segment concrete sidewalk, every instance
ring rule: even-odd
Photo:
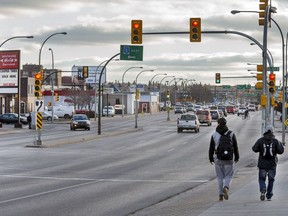
[[[276,179],[274,183],[274,195],[271,201],[261,201],[258,183],[258,178],[252,181],[240,189],[230,194],[229,200],[225,200],[222,202],[218,202],[200,214],[198,216],[224,216],[228,215],[241,216],[255,216],[259,215],[264,216],[283,216],[288,214],[288,162],[279,163],[277,169]]]

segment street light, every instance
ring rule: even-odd
[[[159,74],[155,74],[151,79],[148,84],[149,84],[149,91],[150,97],[149,108],[150,116],[152,113],[152,98],[150,85],[152,84],[153,80],[156,76],[161,76],[162,75],[166,76],[168,74],[164,73],[157,73]],[[160,95],[160,90],[159,93]]]
[[[20,38],[34,38],[34,36],[15,36],[10,38],[9,38],[3,42],[2,42],[0,46],[1,48],[3,44],[10,40]]]
[[[94,118],[96,122],[96,120],[97,114],[96,116],[97,109],[96,111],[97,105],[97,101],[96,103],[97,99],[96,101],[97,95],[96,81],[96,77],[98,69],[102,64],[106,63],[106,62],[110,59],[106,60],[100,63],[97,67],[95,73],[95,83],[94,81],[95,86],[94,97],[94,106],[95,104],[94,113]],[[100,100],[100,92],[99,90],[99,95],[98,100]],[[113,59],[111,60],[117,61],[120,59]],[[98,110],[99,113],[98,114],[100,115],[100,110]],[[107,113],[107,118],[108,116],[108,111]],[[100,104],[100,101],[99,102]]]
[[[273,67],[274,65],[274,60],[272,54],[268,48],[267,51],[269,54],[271,59],[272,65]],[[256,45],[258,44],[255,43],[250,43],[251,46]],[[248,63],[247,62],[247,64],[248,64]]]
[[[54,72],[53,74],[54,70],[54,54],[52,49],[50,48],[49,47],[49,51],[51,51],[52,63],[52,74],[53,72],[51,79],[52,83],[51,81],[51,85],[52,101],[51,103],[52,107],[52,113],[51,111],[52,115],[52,123],[54,123],[54,107],[53,109],[54,105]]]
[[[45,39],[40,48],[39,55],[39,67],[41,64],[41,55],[42,49],[44,45],[48,39],[55,35],[60,34],[66,35],[68,33],[66,32],[60,32],[52,34]]]
[[[139,127],[138,126],[137,124],[138,114],[138,107],[137,92],[137,82],[139,75],[143,73],[144,72],[152,72],[155,70],[144,70],[139,73],[138,74],[136,77],[135,84],[136,85],[135,90],[136,90],[135,93],[136,91],[135,100],[136,104],[135,105],[135,128]]]
[[[124,77],[128,70],[129,71],[131,69],[138,68],[143,69],[143,67],[131,67],[129,68],[123,73],[122,78],[122,119],[124,116],[124,91],[123,87],[124,83]]]

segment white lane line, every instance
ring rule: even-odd
[[[176,150],[174,149],[176,148],[171,148],[166,151],[170,152]]]
[[[90,181],[91,182],[87,182],[71,186],[61,188],[53,190],[41,192],[42,193],[37,193],[25,196],[15,198],[6,200],[0,201],[0,204],[16,201],[24,199],[31,198],[39,196],[48,194],[57,192],[65,190],[74,188],[90,184],[95,183]]]
[[[52,177],[38,176],[34,176],[8,175],[0,175],[0,179],[1,177],[14,178],[21,178],[40,179],[59,180],[64,180],[81,181],[100,182],[147,182],[166,183],[204,183],[210,181],[208,180],[203,179],[189,180],[168,180],[148,179],[112,179],[84,178],[66,178]]]

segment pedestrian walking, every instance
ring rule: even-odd
[[[255,153],[259,153],[258,160],[258,167],[259,171],[258,175],[258,179],[260,191],[260,200],[265,201],[265,196],[269,202],[273,195],[273,187],[275,179],[278,160],[277,154],[281,154],[284,152],[284,148],[282,144],[279,140],[275,138],[274,133],[274,129],[271,125],[267,125],[264,133],[262,137],[257,140],[252,149]],[[268,185],[266,188],[266,180],[268,176]]]
[[[32,119],[31,114],[30,112],[28,118],[27,116],[27,121],[29,125],[29,129],[33,128],[31,126]]]
[[[233,177],[234,171],[234,162],[237,163],[239,159],[239,154],[237,140],[235,135],[233,131],[229,130],[227,126],[227,122],[225,118],[219,118],[218,121],[218,126],[216,127],[216,131],[212,134],[209,149],[209,158],[211,165],[215,164],[215,170],[218,182],[219,201],[228,200],[229,196],[230,185]]]

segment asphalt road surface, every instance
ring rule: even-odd
[[[97,136],[97,122],[92,122],[91,131],[71,131],[66,123],[45,124],[42,133],[43,143],[49,143],[48,148],[30,148],[26,146],[32,143],[37,137],[37,132],[24,128],[16,131],[12,129],[6,133],[1,132],[0,155],[0,215],[10,216],[52,216],[81,216],[161,215],[197,215],[218,200],[217,187],[214,170],[208,159],[208,149],[211,135],[214,131],[217,124],[213,122],[212,126],[201,125],[200,133],[189,132],[177,133],[176,124],[177,115],[171,113],[169,122],[166,113],[139,115],[138,128],[135,129],[133,116],[106,118],[102,118],[102,134]],[[235,115],[229,115],[227,119],[229,128],[235,132],[239,143],[240,161],[235,167],[236,171],[231,190],[239,188],[257,175],[256,162],[257,156],[251,151],[251,147],[260,135],[261,127],[261,112],[251,113],[251,120],[243,120]],[[287,160],[286,155],[279,160]],[[280,140],[280,134],[276,134]]]

